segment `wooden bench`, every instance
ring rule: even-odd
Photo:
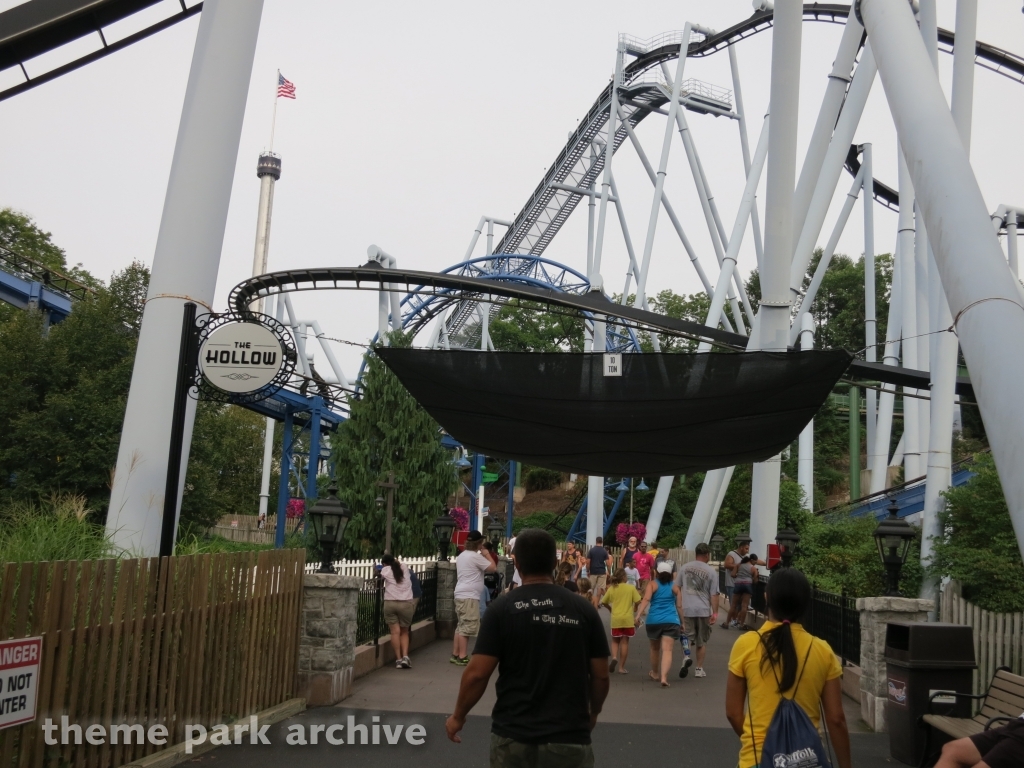
[[[921,717],[923,723],[955,740],[968,737],[1018,718],[1024,713],[1024,677],[1013,674],[1005,667],[1001,667],[996,672],[986,693],[982,695],[976,695],[943,691],[933,693],[929,701],[929,713]],[[954,717],[932,713],[936,705],[932,701],[938,697],[947,697],[951,695],[961,699],[983,700],[980,711],[971,718]],[[929,755],[927,744],[922,761],[922,766],[927,762]]]

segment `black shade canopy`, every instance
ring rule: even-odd
[[[684,474],[769,459],[790,444],[821,406],[853,357],[843,349],[774,353],[623,354],[621,376],[604,377],[602,354],[488,352],[377,348],[376,352],[416,399],[457,440],[486,454],[562,471],[608,476],[628,476]]]

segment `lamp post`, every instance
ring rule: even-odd
[[[723,552],[722,550],[724,542],[724,537],[717,533],[712,536],[709,542],[711,549],[712,556],[716,562],[721,562],[723,558]]]
[[[451,542],[452,535],[456,527],[455,520],[449,515],[446,507],[441,515],[433,522],[433,531],[435,539],[439,546],[439,560],[447,562],[449,560],[448,553],[448,548]]]
[[[391,554],[392,550],[392,531],[393,509],[394,491],[398,486],[395,480],[395,472],[389,471],[387,481],[380,481],[376,483],[377,487],[383,488],[387,489],[386,510],[385,554]],[[378,509],[384,506],[385,500],[379,494],[375,501]]]
[[[317,501],[308,513],[321,549],[322,563],[317,573],[335,573],[333,565],[333,556],[336,548],[342,539],[346,527],[351,518],[351,512],[346,504],[337,498],[337,486],[332,483],[328,490],[328,496]]]
[[[881,521],[873,533],[887,577],[887,590],[884,596],[902,596],[899,590],[899,582],[901,571],[909,553],[910,544],[916,536],[914,529],[904,520],[898,518],[899,507],[894,499],[887,508],[889,516]]]
[[[792,559],[795,553],[796,545],[800,542],[800,537],[796,532],[791,529],[784,529],[777,532],[776,542],[779,549],[783,568],[791,568]]]
[[[492,518],[492,522],[487,526],[487,536],[496,551],[504,532],[504,526],[498,523],[497,520]]]

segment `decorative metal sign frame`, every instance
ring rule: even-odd
[[[195,399],[201,398],[218,402],[239,405],[244,405],[264,400],[272,396],[282,389],[292,376],[295,370],[297,359],[297,352],[294,340],[287,326],[268,315],[250,311],[243,315],[235,313],[217,314],[208,314],[197,318],[196,338],[194,344],[195,353],[194,378],[188,394]],[[209,337],[218,329],[231,323],[259,324],[271,332],[281,345],[282,355],[282,366],[271,381],[259,389],[249,393],[228,393],[211,384],[201,372],[198,363],[198,352]]]

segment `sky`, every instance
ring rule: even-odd
[[[278,68],[297,88],[297,100],[279,100],[274,148],[282,156],[283,175],[275,190],[269,269],[362,265],[369,244],[377,244],[408,269],[441,270],[461,261],[480,215],[513,219],[612,75],[618,33],[647,38],[693,22],[721,30],[750,16],[751,0],[515,1],[353,3],[340,0],[266,0],[250,85],[220,265],[216,307],[224,310],[229,289],[251,275],[259,185],[254,170],[259,153],[268,147]],[[151,265],[198,23],[197,16],[91,65],[0,103],[0,205],[27,213],[67,251],[68,259],[104,279],[137,259]],[[990,211],[1001,203],[1024,207],[1024,155],[1015,148],[1024,113],[1024,85],[977,67],[971,160]],[[744,185],[737,124],[726,118],[688,114],[689,126],[728,231]],[[343,291],[296,295],[297,314],[318,319],[326,335],[363,344],[376,330],[376,296],[370,292]],[[798,155],[802,160],[842,31],[840,24],[804,23]],[[681,143],[675,136],[665,188],[713,283],[716,277],[715,257]],[[755,145],[768,98],[771,30],[737,44],[751,149]],[[896,187],[896,137],[880,81],[876,81],[854,141],[874,144],[875,178]],[[635,247],[641,250],[651,209],[652,186],[629,145],[618,151],[613,165]],[[660,216],[648,292],[669,288],[683,294],[701,287],[670,224]],[[978,39],[1012,51],[1024,52],[1024,20],[1020,0],[985,0],[980,6]],[[580,205],[544,255],[584,272],[586,256],[586,206]],[[621,291],[628,257],[614,216],[608,225],[602,270],[607,290]],[[726,52],[687,63],[686,76],[732,89]],[[863,210],[858,201],[837,250],[855,257],[863,252]],[[895,241],[896,214],[875,206],[875,251],[890,252]],[[664,118],[653,114],[638,127],[638,136],[656,165],[664,133]],[[38,72],[99,43],[87,38],[27,65]],[[851,181],[843,174],[819,242],[826,242]],[[349,378],[359,369],[359,348],[336,344],[335,350]],[[938,0],[940,27],[954,29],[955,0]],[[756,265],[749,231],[738,262],[744,276]],[[108,41],[133,32],[141,22],[132,18],[107,31]],[[952,57],[940,52],[940,78],[948,98]],[[167,16],[178,0],[165,0],[145,18]],[[18,72],[0,72],[0,83],[17,82]],[[19,4],[0,0],[0,11]]]

